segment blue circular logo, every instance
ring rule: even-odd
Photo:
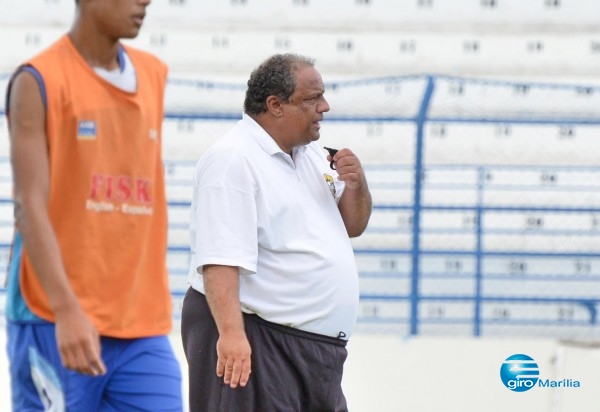
[[[534,387],[538,380],[539,376],[539,368],[536,362],[530,356],[523,354],[516,354],[507,358],[500,368],[500,372],[501,380],[507,388],[515,392],[524,392]]]

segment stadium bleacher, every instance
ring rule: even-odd
[[[163,134],[170,207],[169,264],[174,301],[178,309],[187,270],[187,207],[191,194],[189,182],[195,159],[240,116],[245,80],[253,67],[271,53],[292,51],[313,56],[327,84],[327,97],[332,107],[321,132],[324,145],[352,147],[364,162],[376,203],[368,232],[354,241],[361,275],[361,325],[367,329],[412,334],[546,334],[560,336],[598,337],[595,314],[600,270],[595,237],[600,214],[595,190],[599,99],[600,39],[595,0],[542,0],[534,2],[486,0],[437,1],[433,0],[197,0],[154,0],[139,38],[129,42],[161,56],[170,66]],[[11,12],[0,14],[0,48],[0,92],[3,96],[8,74],[16,65],[51,43],[69,27],[74,7],[73,0],[0,0],[0,7]],[[5,267],[11,235],[10,186],[6,121],[0,118],[1,267]],[[531,82],[532,78],[545,78],[545,83]]]

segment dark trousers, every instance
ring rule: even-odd
[[[292,412],[347,411],[347,405],[341,386],[343,364],[347,356],[345,341],[268,322],[255,315],[244,314],[245,329],[252,349],[252,371],[247,387],[230,388],[216,375],[218,331],[204,295],[190,288],[184,297],[181,330],[184,349],[189,369],[189,399],[191,412]]]

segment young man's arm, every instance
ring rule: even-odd
[[[49,158],[45,127],[45,109],[37,80],[30,72],[22,71],[17,75],[12,84],[9,105],[9,131],[11,146],[11,159],[13,175],[16,226],[23,239],[24,248],[49,299],[52,310],[55,316],[57,341],[63,365],[68,368],[85,374],[96,375],[105,373],[105,367],[100,357],[100,346],[98,333],[82,310],[68,281],[62,262],[59,246],[48,215],[48,198],[50,181],[49,170]]]

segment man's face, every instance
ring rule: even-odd
[[[151,0],[91,0],[88,5],[93,9],[94,21],[100,31],[107,34],[115,39],[126,38],[135,38],[138,34],[143,22],[146,12],[146,8],[149,4]]]
[[[299,69],[296,73],[296,88],[294,92],[287,103],[283,103],[283,107],[284,119],[286,123],[286,134],[284,138],[288,147],[293,147],[307,144],[320,138],[320,122],[323,118],[323,113],[329,111],[330,107],[324,97],[324,87],[322,79],[319,73],[313,67],[307,66]]]

